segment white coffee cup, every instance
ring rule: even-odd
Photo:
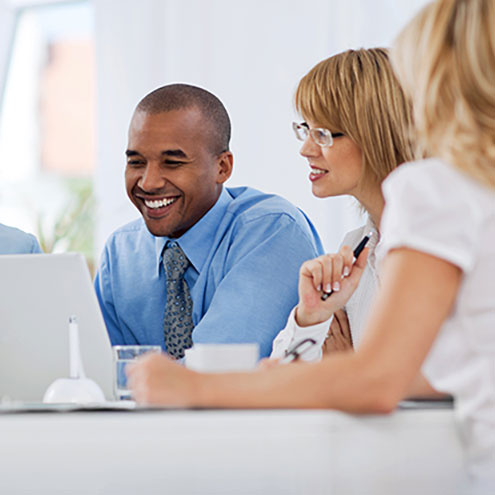
[[[186,367],[192,370],[204,372],[220,372],[243,371],[250,371],[256,368],[259,357],[259,345],[255,343],[241,343],[239,344],[195,344],[192,348],[185,350],[185,363]]]

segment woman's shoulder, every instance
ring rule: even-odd
[[[476,249],[480,244],[486,228],[492,228],[495,208],[495,196],[494,192],[452,165],[438,159],[430,159],[401,166],[399,173],[394,172],[386,180],[383,187],[385,206],[381,221],[383,240],[380,251],[384,253],[395,247],[408,247],[449,261],[465,271],[469,271],[475,262]]]
[[[420,216],[420,211],[427,215],[434,215],[435,211],[442,215],[457,215],[458,220],[462,217],[467,221],[480,221],[489,211],[493,210],[495,195],[492,190],[457,167],[443,160],[433,158],[401,165],[386,178],[382,186],[385,203],[392,206],[386,209],[389,215],[395,211],[397,215],[409,211],[416,216]]]
[[[488,192],[486,186],[471,177],[457,167],[443,160],[436,158],[427,159],[406,163],[400,166],[389,175],[383,183],[382,187],[385,197],[388,195],[399,195],[407,192],[412,193],[416,190],[425,196],[429,193],[436,194],[441,194],[447,196],[458,197],[461,190],[465,194],[483,195]]]

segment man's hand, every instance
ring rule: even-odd
[[[350,247],[344,245],[338,254],[328,254],[306,262],[301,266],[299,280],[299,301],[295,315],[297,324],[302,327],[313,325],[327,320],[334,313],[345,305],[357,287],[365,267],[368,254],[368,249],[363,250],[354,264],[352,262],[354,256]],[[330,292],[334,292],[325,300],[321,299],[322,294]]]
[[[327,355],[335,352],[351,350],[353,347],[352,337],[348,318],[345,310],[339,309],[334,313],[334,317],[330,326],[329,331],[322,347],[323,355]]]

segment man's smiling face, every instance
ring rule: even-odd
[[[230,176],[231,169],[225,171],[225,158],[232,164],[232,155],[228,152],[215,156],[211,151],[210,134],[208,126],[213,125],[205,119],[195,106],[167,112],[153,113],[137,110],[132,119],[129,131],[125,177],[127,194],[132,202],[140,211],[149,230],[155,236],[179,237],[191,227],[214,205],[220,194],[223,182]]]

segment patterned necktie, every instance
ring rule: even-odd
[[[163,261],[166,277],[167,304],[166,304],[164,320],[164,336],[168,354],[176,359],[184,357],[184,351],[192,346],[192,331],[194,326],[192,319],[192,301],[188,287],[184,277],[185,272],[190,263],[179,245],[175,242],[168,242],[163,255]]]

